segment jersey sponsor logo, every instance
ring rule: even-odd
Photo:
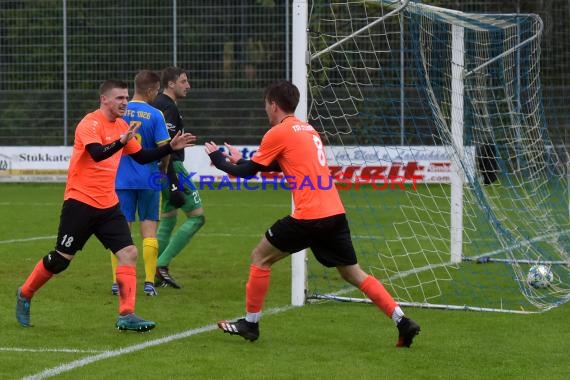
[[[294,130],[294,132],[310,131],[314,131],[314,128],[309,124],[296,124],[290,127]]]
[[[133,110],[127,109],[125,113],[125,117],[135,118],[136,117],[140,119],[147,119],[147,120],[151,119],[152,115],[150,112],[139,110]]]

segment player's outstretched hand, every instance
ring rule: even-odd
[[[236,148],[227,143],[224,144],[229,153],[225,152],[226,151],[221,151],[217,144],[212,141],[205,143],[205,152],[209,155],[215,152],[220,152],[224,158],[226,160],[235,165],[242,157],[241,152]]]
[[[230,163],[235,164],[243,157],[242,153],[236,148],[228,143],[224,143],[224,145],[227,149],[229,153],[223,152],[224,156],[228,159]]]
[[[212,141],[205,143],[205,151],[208,155],[219,150],[218,146]]]
[[[120,135],[120,140],[121,144],[125,145],[128,141],[134,137],[137,131],[141,125],[140,123],[133,123],[132,126],[131,124],[125,134]]]
[[[188,147],[194,146],[197,138],[193,135],[190,133],[183,133],[179,130],[176,135],[171,139],[170,144],[173,150],[180,150],[185,148]]]

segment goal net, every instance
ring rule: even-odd
[[[540,77],[540,39],[543,22],[534,14],[469,14],[406,1],[314,1],[308,8],[308,119],[320,133],[327,146],[328,161],[344,201],[359,262],[363,269],[379,278],[400,304],[425,307],[520,312],[542,311],[568,301],[570,294],[570,218],[566,153],[553,148],[543,114]],[[335,270],[323,268],[308,253],[306,298],[367,302],[362,293],[344,282]],[[527,283],[528,268],[540,262],[554,272],[550,287],[535,289]]]

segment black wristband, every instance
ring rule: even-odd
[[[154,149],[142,149],[137,152],[129,155],[138,163],[141,164],[145,164],[150,162],[157,161],[161,158],[173,152],[173,150],[169,143],[168,143]]]
[[[86,149],[92,157],[94,161],[98,162],[110,157],[125,146],[121,143],[120,139],[118,139],[109,144],[103,145],[99,143],[93,143],[86,145]]]

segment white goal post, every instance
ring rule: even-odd
[[[308,0],[293,0],[292,25],[292,42],[293,46],[292,53],[292,82],[298,87],[300,94],[300,101],[295,113],[298,118],[302,120],[307,120],[308,90],[307,82],[308,48],[308,41],[307,37],[308,29]],[[304,305],[306,297],[306,283],[307,275],[306,258],[307,260],[306,249],[291,256],[292,264],[292,282],[291,301],[292,305],[297,306]]]
[[[292,25],[292,81],[298,88],[300,92],[300,101],[295,113],[297,117],[303,120],[308,120],[308,115],[307,109],[308,101],[308,86],[307,79],[308,75],[307,68],[313,58],[308,48],[308,0],[293,0]],[[292,305],[297,306],[304,305],[306,298],[306,292],[307,270],[306,262],[307,258],[306,249],[293,255],[292,256],[292,284],[291,299]],[[377,19],[373,23],[379,23],[384,19],[392,16],[397,13],[406,6],[409,0],[405,0],[400,7],[393,10],[384,16]],[[347,36],[325,50],[329,50],[351,38],[353,36]],[[360,33],[362,30],[355,32],[355,35]],[[326,53],[323,51],[318,54]]]

